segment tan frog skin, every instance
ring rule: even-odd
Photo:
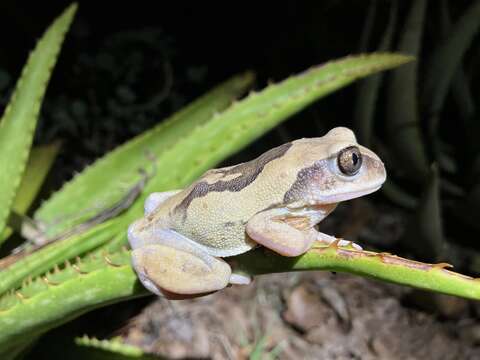
[[[315,241],[331,243],[335,237],[318,232],[314,226],[326,217],[340,202],[365,195],[378,190],[386,179],[386,172],[383,163],[375,153],[357,143],[354,133],[345,127],[332,128],[324,137],[299,139],[272,149],[253,160],[234,166],[210,170],[186,189],[152,194],[145,201],[145,216],[131,225],[127,233],[132,250],[133,266],[145,287],[158,295],[167,294],[191,295],[207,293],[222,289],[229,284],[247,284],[251,279],[231,272],[231,267],[221,258],[243,253],[260,244],[284,256],[297,256],[307,252]]]

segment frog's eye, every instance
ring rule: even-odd
[[[354,146],[350,146],[343,149],[338,153],[337,160],[338,167],[342,174],[349,176],[352,176],[358,173],[362,164],[362,156],[358,147]]]

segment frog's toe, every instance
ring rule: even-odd
[[[252,277],[247,275],[235,273],[232,273],[230,277],[229,282],[230,284],[241,285],[249,285],[252,281]]]

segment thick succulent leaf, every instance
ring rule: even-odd
[[[67,264],[64,270],[56,270],[24,285],[21,291],[9,293],[0,298],[0,353],[0,358],[4,358],[11,350],[27,345],[25,335],[29,338],[37,336],[49,329],[66,322],[94,308],[116,301],[146,294],[145,290],[135,281],[137,277],[129,265],[130,261],[128,253],[121,252],[112,255],[89,259],[72,265]],[[113,272],[110,282],[105,282],[104,278],[109,272]],[[35,299],[40,302],[31,301]]]
[[[425,184],[422,196],[418,202],[416,211],[413,215],[404,238],[402,240],[407,247],[415,252],[415,254],[423,259],[434,261],[443,260],[447,254],[446,248],[446,244],[443,232],[442,211],[442,207],[440,193],[440,179],[437,165],[433,165]]]
[[[134,138],[98,160],[68,183],[40,207],[35,214],[35,219],[46,225],[48,237],[57,235],[77,224],[81,223],[102,211],[112,206],[122,199],[125,195],[141,178],[140,169],[151,173],[158,158],[167,150],[183,138],[188,136],[197,127],[208,121],[218,112],[226,108],[236,98],[243,94],[251,85],[254,79],[252,72],[235,77],[214,89],[152,129]],[[164,176],[164,172],[158,172],[158,176]]]
[[[76,11],[77,6],[74,4],[67,8],[53,23],[47,30],[36,46],[23,70],[10,101],[0,122],[0,162],[1,166],[0,177],[0,233],[3,232],[9,214],[26,165],[42,100],[53,68],[55,64],[64,38]]]
[[[394,149],[394,154],[402,166],[396,166],[409,174],[411,180],[422,181],[428,172],[428,163],[419,125],[417,97],[417,62],[407,65],[392,72],[387,91],[387,114],[386,121],[389,145]],[[402,32],[398,50],[415,56],[419,54],[423,30],[426,0],[411,1],[412,5]]]
[[[136,297],[148,295],[147,291],[142,287],[130,265],[130,256],[128,252],[122,251],[116,253],[87,259],[29,282],[16,292],[0,297],[0,356],[5,356],[12,350],[26,345],[25,338],[35,338],[50,329],[73,319],[88,311],[116,302]],[[359,251],[352,248],[339,248],[334,244],[328,247],[318,246],[301,256],[295,258],[280,256],[261,248],[235,257],[235,272],[257,275],[278,272],[320,270],[352,273],[385,281],[472,299],[480,300],[480,281],[445,269],[449,265],[444,263],[430,264],[408,260],[390,254]]]
[[[472,95],[468,78],[463,68],[460,64],[453,77],[452,82],[452,91],[457,107],[462,119],[467,120],[475,113],[475,103]],[[442,41],[446,41],[446,40],[452,31],[452,24],[449,10],[447,0],[441,0],[439,5],[440,21],[440,28],[442,35]]]
[[[147,360],[161,359],[161,357],[147,354],[139,347],[121,342],[121,339],[101,340],[94,338],[84,336],[79,338],[75,338],[75,343],[77,346],[73,349],[73,352],[69,359],[83,359],[87,358],[91,360],[126,360],[130,359]]]
[[[67,260],[83,254],[102,245],[114,237],[119,231],[123,231],[124,228],[119,228],[118,221],[110,220],[87,231],[64,240],[52,243],[37,250],[31,254],[24,256],[21,254],[15,254],[0,260],[0,294],[1,294],[20,285],[24,279],[42,274],[57,265],[62,263]]]
[[[141,215],[142,211],[142,201],[146,195],[154,191],[161,191],[184,187],[208,169],[254,140],[293,114],[299,111],[316,100],[358,79],[373,73],[411,61],[410,57],[397,54],[379,53],[377,54],[352,56],[328,63],[314,68],[276,84],[270,85],[258,93],[252,93],[247,97],[216,116],[213,120],[195,129],[188,137],[184,137],[158,158],[158,173],[166,175],[153,177],[147,185],[140,201],[135,204],[129,212],[130,220]]]
[[[358,49],[360,53],[364,53],[368,51],[368,46],[370,42],[372,34],[375,21],[377,7],[378,5],[375,0],[370,0],[369,6],[365,18],[365,20],[360,40],[359,41],[359,45]]]
[[[423,95],[423,101],[429,114],[436,114],[442,109],[444,101],[450,87],[453,78],[459,68],[462,59],[470,45],[474,37],[480,28],[480,1],[476,0],[469,7],[452,28],[449,35],[435,50],[431,56],[425,79]],[[435,120],[430,126],[433,132],[437,125]],[[435,115],[431,119],[438,119]]]
[[[53,164],[60,149],[60,143],[58,142],[47,145],[39,146],[32,148],[25,172],[17,192],[12,209],[20,214],[25,214],[36,197],[41,187]]]
[[[21,215],[25,214],[36,197],[54,161],[57,155],[60,145],[59,143],[53,143],[53,144],[35,147],[31,150],[30,155],[24,174],[13,203],[12,210],[16,213]],[[9,227],[5,228],[4,232],[0,237],[0,242],[9,237],[12,232],[11,224],[9,222]]]
[[[354,114],[354,125],[359,142],[365,146],[371,147],[372,143],[374,118],[379,89],[383,79],[383,73],[375,74],[361,81],[357,87],[357,93]],[[393,34],[396,26],[397,10],[397,2],[393,1],[391,5],[389,21],[377,50],[381,52],[390,50]],[[377,6],[375,2],[371,2],[373,7]],[[368,29],[368,21],[365,28]]]

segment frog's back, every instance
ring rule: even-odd
[[[292,143],[287,143],[265,153],[252,161],[229,167],[210,170],[194,183],[165,202],[157,215],[168,218],[168,227],[186,236],[204,246],[211,255],[223,257],[236,255],[247,251],[257,245],[245,235],[245,225],[252,216],[258,212],[277,204],[282,203],[284,192],[278,190],[283,187],[281,173],[276,174],[277,178],[272,178],[272,171],[268,171],[268,167],[280,169],[278,163],[290,147]]]

